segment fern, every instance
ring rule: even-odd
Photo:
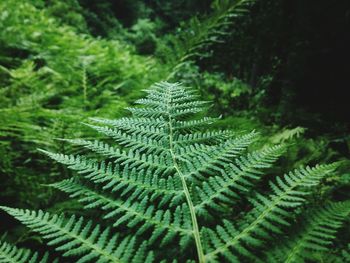
[[[28,249],[18,248],[13,245],[8,244],[10,243],[0,241],[0,262],[5,263],[44,263],[49,262],[48,260],[49,256],[47,252],[42,258],[39,257],[37,252],[34,253]],[[56,259],[53,263],[57,263]]]
[[[63,256],[75,256],[79,258],[76,262],[82,263],[94,261],[97,262],[148,262],[152,261],[152,253],[149,253],[145,260],[145,243],[141,245],[139,249],[135,251],[135,239],[131,237],[122,240],[118,240],[118,235],[109,235],[110,229],[108,228],[102,230],[98,224],[94,228],[91,221],[85,222],[83,218],[76,219],[74,215],[67,219],[62,215],[51,215],[40,210],[38,212],[20,209],[2,207],[2,209],[19,220],[33,230],[43,235],[44,238],[49,240],[48,245],[55,245],[57,251],[64,251]],[[117,242],[120,245],[116,246]]]
[[[174,66],[167,78],[169,80],[179,72],[184,65],[195,58],[208,56],[204,50],[215,43],[221,43],[224,37],[229,34],[228,26],[232,24],[239,17],[247,13],[250,7],[254,4],[256,0],[217,0],[212,3],[213,10],[212,14],[202,19],[194,17],[180,28],[180,33],[177,37],[170,38],[172,48],[172,52],[166,51],[172,55],[167,54],[168,62]]]
[[[308,259],[312,258],[312,253],[319,252],[324,252],[328,250],[329,246],[336,237],[335,235],[337,231],[342,225],[342,223],[350,211],[350,202],[345,202],[343,203],[332,203],[321,209],[318,208],[305,218],[304,226],[300,232],[291,239],[281,246],[276,247],[274,251],[269,256],[269,262],[280,262],[281,258],[285,263],[298,262],[303,262]]]
[[[208,102],[196,101],[196,92],[177,83],[160,82],[147,91],[147,97],[136,102],[141,105],[129,109],[133,116],[117,120],[93,119],[87,126],[111,138],[106,141],[71,139],[64,141],[104,156],[106,160],[94,159],[90,155],[68,155],[41,150],[45,154],[76,172],[75,177],[49,185],[64,192],[84,205],[85,209],[97,209],[102,220],[99,224],[74,216],[59,215],[6,207],[1,208],[41,235],[65,257],[72,257],[78,262],[145,262],[177,259],[182,262],[197,260],[201,262],[240,262],[247,259],[253,260],[258,250],[264,251],[278,262],[283,262],[287,253],[275,255],[272,247],[275,239],[289,233],[288,228],[300,215],[311,200],[310,196],[326,176],[333,173],[338,164],[299,168],[269,181],[271,192],[259,190],[258,184],[267,180],[264,176],[266,172],[285,151],[285,145],[266,147],[251,152],[247,149],[260,137],[255,131],[238,135],[226,130],[213,131],[209,126],[216,119],[204,117],[193,118],[195,114],[204,110]],[[281,244],[286,251],[302,242],[302,247],[314,247],[328,245],[349,209],[348,203],[332,205],[315,215],[305,214],[307,224],[296,237]],[[325,235],[319,235],[314,231],[323,231]],[[336,220],[332,226],[329,220]]]
[[[325,165],[313,168],[299,169],[292,172],[281,177],[277,177],[276,183],[272,182],[270,184],[273,192],[270,196],[265,196],[259,193],[251,201],[254,208],[238,222],[238,227],[236,227],[230,222],[225,220],[223,226],[217,226],[216,230],[208,229],[203,229],[212,242],[207,245],[209,251],[206,256],[209,260],[214,261],[219,254],[230,260],[236,257],[231,251],[247,256],[252,256],[248,249],[249,246],[255,247],[261,245],[263,239],[269,239],[269,233],[281,233],[282,226],[288,226],[291,224],[286,220],[292,215],[288,209],[294,209],[301,205],[305,200],[305,196],[310,192],[310,188],[318,184],[321,178],[334,170],[334,165]],[[305,189],[301,190],[302,186]]]

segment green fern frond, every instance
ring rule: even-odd
[[[187,61],[192,60],[196,57],[206,57],[207,55],[205,51],[210,45],[221,42],[224,37],[229,34],[227,29],[229,25],[232,25],[237,18],[247,13],[249,9],[257,0],[218,0],[213,2],[213,14],[203,19],[196,17],[192,18],[188,23],[183,25],[183,29],[181,30],[181,34],[171,39],[172,49],[176,51],[170,53],[175,54],[167,59],[174,64],[171,72],[167,78],[169,80],[179,72],[186,63]]]
[[[180,121],[176,122],[173,127],[174,131],[184,132],[188,131],[192,131],[202,127],[205,125],[211,124],[216,122],[219,118],[204,117],[201,119],[194,120]]]
[[[162,245],[168,243],[177,236],[181,236],[180,244],[186,244],[191,238],[192,232],[191,225],[191,221],[188,215],[188,210],[186,206],[177,206],[173,216],[170,210],[164,210],[158,209],[150,203],[147,196],[143,197],[139,202],[129,199],[125,202],[119,200],[107,195],[106,193],[98,192],[89,188],[84,186],[72,179],[68,179],[52,185],[54,187],[71,195],[69,197],[79,197],[78,201],[85,204],[85,208],[101,208],[104,214],[103,218],[119,218],[113,224],[114,228],[123,224],[132,229],[138,226],[138,230],[136,231],[136,235],[140,235],[150,229],[154,229],[149,239],[149,243],[153,243],[165,233],[166,233],[161,242]]]
[[[273,243],[273,237],[279,238],[280,234],[288,235],[287,228],[302,210],[302,205],[308,202],[308,197],[324,178],[336,169],[337,164],[300,168],[270,181],[271,193],[257,192],[253,189],[263,178],[266,172],[284,151],[285,147],[281,145],[266,147],[250,153],[249,148],[260,136],[254,131],[240,135],[224,130],[213,130],[210,125],[216,118],[196,118],[196,113],[206,108],[208,102],[192,101],[196,95],[193,90],[183,87],[177,83],[160,82],[151,87],[146,98],[138,101],[139,105],[130,109],[133,116],[116,120],[92,119],[93,124],[86,124],[97,131],[110,137],[109,142],[70,139],[64,141],[87,149],[92,152],[105,157],[103,161],[83,155],[67,155],[41,150],[46,155],[76,172],[74,177],[49,185],[64,192],[84,205],[85,209],[99,210],[101,220],[110,227],[102,230],[99,225],[73,216],[67,220],[64,216],[5,207],[1,208],[41,235],[66,256],[72,256],[76,262],[143,262],[168,260],[170,256],[181,261],[218,262],[226,261],[235,262],[253,258],[256,249],[267,243]],[[338,221],[331,208],[315,217],[309,216],[311,231],[308,227],[297,237],[312,236],[306,240],[314,247],[328,244],[339,224],[329,228],[326,216]],[[313,228],[320,231],[327,229],[322,236],[314,235]],[[219,215],[223,225],[217,225]],[[252,205],[242,204],[248,199]]]
[[[184,146],[188,145],[192,145],[196,143],[200,143],[202,142],[207,144],[210,143],[215,143],[222,142],[226,139],[230,138],[234,135],[232,131],[228,130],[220,130],[216,131],[199,132],[195,132],[184,134],[179,134],[174,142],[178,145]]]
[[[207,244],[207,252],[205,256],[209,261],[216,261],[219,255],[223,256],[228,260],[234,260],[240,254],[249,257],[253,256],[248,248],[258,246],[262,244],[262,240],[268,239],[271,233],[281,233],[281,227],[291,225],[287,220],[291,214],[288,210],[294,209],[305,202],[305,196],[310,193],[312,187],[317,185],[321,179],[335,170],[336,165],[320,165],[312,168],[308,167],[298,169],[281,177],[277,177],[276,183],[270,182],[273,193],[267,196],[257,193],[255,197],[251,201],[254,206],[252,210],[238,222],[238,228],[228,221],[224,221],[224,226],[217,226],[215,231],[211,229],[205,229],[207,235],[210,240]]]
[[[139,149],[135,150],[126,151],[119,148],[114,147],[106,143],[97,140],[93,141],[89,141],[80,139],[75,139],[73,140],[64,140],[71,143],[75,145],[82,146],[99,154],[101,154],[111,159],[116,163],[120,163],[123,165],[129,164],[131,168],[135,167],[139,170],[146,168],[150,168],[154,170],[156,174],[161,173],[171,173],[174,169],[169,159],[155,154],[146,154],[140,151]]]
[[[196,148],[201,147],[196,145],[192,147],[184,154],[176,156],[180,162],[185,179],[186,178],[189,180],[202,179],[207,174],[219,173],[223,172],[225,166],[241,153],[251,144],[257,139],[257,133],[251,131],[251,133],[231,139],[227,140],[224,142],[211,147],[206,151],[196,150]]]
[[[157,174],[153,173],[153,169],[146,169],[138,170],[126,165],[121,169],[118,165],[114,165],[111,163],[99,162],[95,160],[91,160],[81,156],[57,154],[41,150],[43,152],[53,159],[60,163],[67,165],[71,169],[77,171],[86,179],[94,183],[102,185],[102,189],[120,193],[120,197],[128,196],[129,201],[149,196],[151,201],[160,200],[160,206],[170,203],[171,206],[178,204],[184,198],[180,180],[175,177],[160,178]]]
[[[133,134],[130,134],[121,130],[113,129],[107,126],[103,126],[105,127],[95,125],[85,124],[89,127],[99,132],[112,138],[123,147],[127,147],[134,150],[138,149],[140,152],[144,152],[147,154],[153,153],[159,155],[163,155],[167,156],[169,154],[165,145],[165,141],[167,134],[162,133],[161,129],[154,129],[148,133],[149,135],[140,134],[133,132]]]
[[[127,131],[135,131],[145,135],[151,136],[157,128],[160,128],[166,126],[166,121],[162,118],[141,118],[129,117],[125,117],[116,120],[112,120],[99,118],[90,118],[91,121],[102,124],[106,125],[110,125],[118,129],[121,129]],[[158,135],[157,132],[156,135]]]
[[[259,177],[263,174],[262,169],[271,167],[271,166],[279,157],[284,151],[284,146],[275,146],[255,152],[249,154],[245,157],[238,158],[235,162],[228,165],[224,171],[218,176],[211,177],[199,187],[197,187],[197,192],[200,198],[200,202],[194,206],[199,214],[206,214],[206,211],[200,211],[208,207],[215,210],[221,211],[223,208],[222,203],[231,204],[241,197],[243,193],[248,192],[253,184],[252,181],[256,181],[260,179]]]
[[[280,262],[293,263],[304,262],[308,259],[312,259],[312,253],[327,251],[335,238],[337,230],[341,227],[343,222],[350,212],[350,202],[341,202],[339,203],[331,203],[326,206],[327,207],[314,209],[311,213],[308,213],[304,220],[303,226],[299,232],[291,239],[286,242],[283,242],[284,245],[278,245],[269,256],[268,261],[271,262]],[[341,262],[347,262],[346,260]]]
[[[51,262],[56,263],[59,261],[56,259],[52,261],[49,261],[49,256],[47,252],[43,257],[40,258],[37,252],[33,252],[28,249],[21,248],[17,248],[17,247],[6,242],[0,240],[0,262],[3,263],[44,263]]]
[[[81,216],[78,220],[74,215],[67,219],[62,215],[51,215],[40,210],[38,212],[27,210],[18,209],[0,206],[0,208],[20,221],[31,229],[41,234],[43,238],[49,240],[48,245],[55,246],[57,251],[61,251],[65,257],[77,257],[77,263],[89,262],[93,261],[98,262],[152,262],[153,258],[152,252],[147,252],[147,242],[142,243],[139,248],[136,248],[136,239],[129,237],[119,241],[118,235],[109,235],[110,229],[108,228],[102,230],[99,225],[92,227],[92,221],[85,221]]]
[[[298,138],[305,133],[307,129],[299,126],[291,129],[284,128],[280,133],[276,134],[269,139],[271,142],[276,144],[278,143],[282,143],[289,140],[293,139]]]

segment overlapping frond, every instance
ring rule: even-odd
[[[193,130],[195,131],[201,128],[205,125],[211,124],[217,121],[220,118],[204,117],[200,119],[190,120],[176,121],[173,126],[173,130],[175,131],[184,132],[188,132]]]
[[[65,140],[72,144],[84,147],[95,152],[113,160],[116,163],[123,165],[129,165],[130,169],[134,167],[138,170],[148,168],[152,168],[156,174],[165,174],[169,173],[174,170],[173,166],[170,159],[163,156],[159,156],[155,154],[147,154],[138,150],[130,150],[128,151],[120,149],[103,142],[95,140],[96,141],[91,141],[79,139],[75,139],[71,140]]]
[[[166,120],[163,118],[144,118],[128,117],[124,117],[119,119],[114,120],[99,118],[90,118],[90,120],[96,123],[113,126],[114,128],[121,129],[127,131],[138,132],[141,134],[151,136],[157,128],[161,128],[165,126],[166,126]],[[160,135],[157,132],[156,135]]]
[[[167,142],[167,134],[163,134],[160,129],[154,129],[154,131],[147,135],[133,131],[132,133],[125,132],[120,129],[111,128],[107,126],[100,126],[85,124],[88,126],[103,134],[113,138],[117,143],[124,147],[129,147],[132,151],[137,149],[141,152],[148,154],[154,153],[153,154],[166,156],[170,154],[169,153],[166,142]]]
[[[190,241],[192,233],[191,224],[191,220],[189,217],[188,209],[185,205],[179,206],[178,205],[173,214],[171,210],[166,210],[158,209],[156,206],[149,202],[147,195],[141,201],[135,201],[128,199],[125,201],[115,198],[106,194],[106,193],[91,189],[79,183],[72,179],[68,179],[51,185],[67,193],[72,197],[77,197],[79,202],[85,204],[85,208],[101,208],[105,219],[111,218],[114,227],[125,225],[132,229],[137,227],[136,235],[140,235],[149,229],[152,232],[148,241],[152,243],[160,238],[163,245],[170,242],[177,236],[181,237],[180,243],[184,245]]]
[[[280,233],[283,226],[291,225],[287,219],[293,214],[289,212],[305,202],[305,195],[309,194],[313,186],[317,185],[321,179],[335,170],[336,165],[331,165],[321,165],[311,168],[309,167],[297,169],[293,172],[286,174],[282,177],[277,177],[276,183],[270,182],[273,193],[267,196],[259,193],[251,200],[254,207],[251,211],[238,222],[236,227],[228,221],[224,221],[224,226],[217,226],[215,230],[209,229],[204,229],[208,238],[206,258],[211,261],[216,262],[220,255],[233,262],[237,262],[237,259],[240,254],[247,257],[253,256],[249,248],[261,245],[264,239],[268,239],[271,233]]]
[[[39,256],[37,252],[33,252],[29,249],[19,248],[13,245],[6,242],[0,240],[0,262],[3,263],[45,263],[50,262],[57,263],[58,261],[57,259],[49,261],[49,257],[48,253],[45,253],[45,255],[41,257]]]
[[[251,133],[231,139],[229,139],[222,143],[211,147],[206,151],[201,150],[201,145],[195,145],[189,148],[185,155],[180,155],[179,158],[180,164],[185,177],[189,180],[200,179],[207,174],[219,173],[223,172],[224,168],[231,162],[241,153],[253,142],[257,139],[258,134],[255,132],[251,132]]]
[[[230,163],[222,172],[221,174],[211,177],[200,186],[197,186],[197,192],[201,200],[195,205],[196,210],[201,214],[206,214],[206,210],[208,207],[218,211],[220,211],[224,208],[223,204],[232,204],[234,201],[239,199],[244,192],[248,192],[253,184],[252,181],[256,181],[259,180],[263,173],[263,168],[269,168],[278,158],[284,151],[284,146],[274,146],[272,147],[254,152],[236,159],[234,163]]]
[[[179,203],[184,197],[179,178],[172,176],[162,178],[155,173],[151,168],[139,170],[126,165],[121,167],[112,163],[100,162],[86,158],[82,156],[67,155],[47,152],[48,151],[42,151],[57,162],[67,165],[71,169],[79,172],[82,177],[96,184],[101,184],[103,190],[119,193],[120,197],[126,196],[130,201],[137,199],[141,199],[148,196],[151,201],[159,200],[160,207],[164,204],[169,204],[173,206]]]
[[[179,146],[179,145],[184,146],[192,145],[196,143],[206,143],[206,144],[222,142],[226,139],[230,139],[233,135],[232,131],[228,130],[226,130],[210,131],[212,130],[205,132],[191,132],[184,134],[179,133],[175,139],[174,137],[174,143]]]
[[[185,24],[183,30],[181,30],[181,34],[172,39],[172,47],[175,51],[173,56],[168,56],[168,57],[174,65],[172,70],[167,79],[171,79],[176,73],[180,71],[187,61],[192,60],[197,57],[204,57],[208,56],[208,52],[206,50],[212,43],[220,43],[225,36],[229,34],[228,26],[233,24],[237,18],[247,13],[249,9],[257,0],[218,0],[213,2],[214,11],[212,15],[203,19],[195,17]]]
[[[99,225],[93,226],[92,221],[86,221],[81,217],[77,219],[74,215],[68,219],[62,215],[51,215],[40,210],[38,212],[34,211],[18,209],[6,207],[0,207],[0,208],[16,218],[31,229],[41,234],[43,238],[48,240],[47,244],[56,247],[56,250],[62,252],[63,256],[68,257],[68,256],[78,258],[75,262],[80,263],[93,261],[101,263],[104,262],[153,262],[153,253],[148,251],[146,240],[138,248],[134,237],[127,237],[123,239],[118,238],[118,235],[110,235],[110,228],[102,229]]]
[[[268,262],[276,262],[295,263],[304,262],[308,259],[312,259],[312,254],[318,252],[323,252],[327,251],[335,238],[337,230],[341,227],[343,222],[350,212],[350,202],[340,202],[338,203],[331,203],[326,206],[327,207],[314,209],[312,212],[305,215],[303,225],[297,234],[294,235],[281,245],[277,245],[275,249],[270,253],[268,255]]]

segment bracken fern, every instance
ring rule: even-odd
[[[0,241],[0,262],[9,263],[47,263],[48,261],[48,256],[50,256],[46,253],[42,258],[39,257],[37,252],[34,253],[28,249],[18,248],[17,247],[6,242],[4,242]],[[56,260],[52,263],[57,263],[58,261]]]
[[[299,218],[305,207],[313,206],[310,196],[324,178],[334,172],[336,164],[299,168],[269,181],[270,193],[257,185],[266,181],[264,174],[285,150],[284,146],[264,147],[260,150],[248,151],[248,147],[258,139],[258,133],[235,134],[227,130],[211,130],[210,125],[216,118],[192,116],[207,108],[209,102],[199,101],[195,91],[176,83],[160,82],[147,91],[147,97],[136,102],[139,106],[128,108],[133,116],[114,120],[94,118],[87,126],[113,139],[115,146],[105,142],[79,139],[65,140],[70,143],[80,146],[105,157],[105,161],[93,159],[88,155],[67,155],[41,150],[48,156],[76,171],[77,176],[50,185],[74,197],[88,209],[99,209],[102,220],[97,223],[74,215],[70,216],[50,214],[42,211],[34,211],[5,207],[0,207],[34,231],[39,233],[65,257],[70,257],[73,262],[133,262],[170,261],[175,258],[181,262],[189,261],[210,262],[254,262],[265,258],[272,262],[301,262],[314,252],[326,252],[350,209],[350,204],[346,202],[329,204],[323,209],[304,214],[305,222],[297,233],[290,235],[289,227]],[[16,257],[16,249],[11,250],[6,243],[1,249],[10,256]],[[282,243],[275,242],[279,239],[286,241]]]

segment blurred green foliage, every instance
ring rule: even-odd
[[[151,58],[144,58],[132,53],[132,49],[118,41],[97,39],[85,34],[79,34],[76,29],[52,18],[52,10],[40,9],[27,2],[9,0],[0,3],[0,41],[1,45],[0,68],[1,79],[0,122],[1,150],[3,156],[0,167],[3,180],[1,195],[16,203],[38,206],[49,201],[50,191],[42,193],[40,184],[49,182],[62,171],[50,168],[38,154],[36,148],[51,148],[63,150],[63,142],[57,142],[53,139],[80,136],[78,124],[89,116],[118,116],[123,108],[128,104],[129,98],[137,97],[142,88],[158,79],[152,71],[162,72]],[[13,193],[26,188],[18,194]]]

